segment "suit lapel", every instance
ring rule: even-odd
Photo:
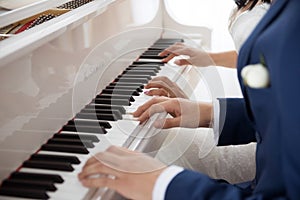
[[[238,65],[239,69],[240,69],[245,66],[249,62],[249,58],[252,47],[255,42],[257,38],[260,34],[272,21],[277,15],[284,7],[288,1],[289,0],[275,0],[275,3],[272,5],[271,6],[269,10],[263,18],[258,24],[251,35],[249,37],[246,41],[242,47],[240,52],[239,53]]]

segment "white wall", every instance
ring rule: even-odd
[[[168,5],[173,14],[180,23],[191,25],[201,25],[208,26],[213,28],[212,51],[220,51],[234,49],[234,45],[233,44],[227,28],[228,26],[228,19],[231,11],[235,6],[234,0],[168,0]]]

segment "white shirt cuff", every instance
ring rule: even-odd
[[[214,138],[215,142],[218,143],[219,138],[220,134],[219,131],[219,123],[220,117],[219,119],[220,113],[220,108],[219,99],[218,101],[217,99],[213,101],[213,110],[214,118],[213,122]]]
[[[174,166],[170,166],[163,171],[157,179],[152,192],[152,199],[155,200],[164,200],[166,191],[169,184],[176,175],[183,171],[183,169],[182,167]]]

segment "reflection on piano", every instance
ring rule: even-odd
[[[95,0],[42,24],[0,42],[0,89],[1,93],[0,138],[0,199],[20,199],[24,198],[43,199],[112,199],[114,194],[107,189],[90,190],[81,186],[77,179],[77,175],[85,161],[95,153],[102,151],[112,144],[127,147],[131,149],[146,152],[154,156],[167,135],[158,134],[159,130],[154,129],[151,125],[153,119],[141,125],[129,114],[150,98],[143,93],[143,85],[155,76],[165,75],[175,81],[179,79],[179,75],[188,77],[193,73],[191,67],[182,68],[162,63],[158,53],[169,45],[182,40],[169,38],[188,38],[176,32],[176,27],[185,28],[187,34],[191,31],[197,31],[203,46],[209,46],[210,30],[203,27],[187,27],[174,22],[167,13],[164,2],[157,0]],[[21,17],[28,17],[28,10],[34,14],[67,2],[57,0],[50,3],[41,3],[26,7],[6,12],[2,15],[9,20],[0,21],[0,26],[8,25],[9,21],[13,23]],[[148,6],[147,17],[141,18],[141,8],[137,5]]]

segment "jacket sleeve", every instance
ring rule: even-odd
[[[245,189],[241,189],[237,186],[211,179],[205,175],[200,173],[188,170],[184,170],[184,171],[175,176],[172,180],[168,186],[165,196],[165,200],[181,200],[185,199],[192,200],[218,200],[222,199],[247,200],[258,200],[271,199],[269,198],[264,198],[264,195],[260,193],[254,194],[249,190]],[[279,197],[273,197],[272,200],[283,200],[287,197],[277,196]]]
[[[242,98],[220,98],[219,101],[220,106],[219,129],[220,134],[218,144],[219,146],[226,145],[246,144],[251,142],[255,142],[255,131],[251,123],[248,118],[246,111],[244,99]]]

